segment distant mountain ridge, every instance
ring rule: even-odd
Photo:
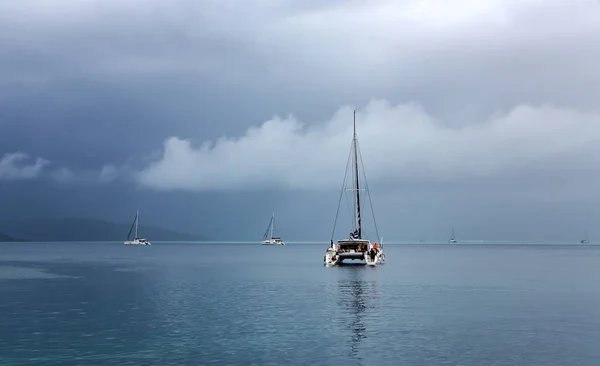
[[[21,241],[9,236],[2,233],[0,233],[0,242],[12,242]]]
[[[34,219],[8,220],[0,221],[0,231],[9,237],[18,238],[29,241],[118,241],[125,240],[131,224],[120,224],[101,220],[81,218],[36,218]],[[142,225],[139,230],[139,235],[151,241],[198,241],[207,240],[204,236],[177,232],[148,225]]]

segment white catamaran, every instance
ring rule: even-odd
[[[364,190],[369,201],[373,213],[373,208],[369,192],[357,138],[356,129],[356,110],[354,110],[354,133],[346,170],[343,187],[341,192],[332,235],[329,246],[324,257],[324,261],[326,266],[340,265],[346,263],[353,263],[373,266],[384,263],[385,257],[381,239],[379,244],[370,242],[370,240],[363,238],[363,229],[361,219],[361,198],[360,191]],[[351,233],[347,239],[342,239],[337,241],[337,245],[332,241],[335,234],[335,228],[343,195],[345,191],[349,191],[353,192],[354,206],[354,214]],[[346,189],[346,179],[350,165],[352,161],[352,183],[353,187]],[[359,158],[361,165],[365,189],[359,188]],[[379,236],[376,221],[373,214],[373,220],[377,239]]]
[[[274,211],[268,226],[262,239],[262,245],[285,245],[285,242],[279,237],[274,237]]]
[[[451,243],[457,243],[457,241],[455,237],[454,226],[452,229],[452,233],[451,237],[448,242]]]
[[[138,211],[137,209],[135,218],[133,223],[130,229],[126,239],[124,243],[126,245],[151,245],[151,244],[148,240],[144,238],[140,238],[138,235],[139,223],[139,209]],[[135,235],[133,240],[130,240],[130,236],[135,226]]]

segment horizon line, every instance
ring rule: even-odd
[[[579,243],[581,241],[533,240],[463,240],[456,243],[450,243],[446,240],[442,241],[429,241],[425,242],[417,241],[404,241],[396,241],[384,242],[383,245],[463,245],[579,245],[583,246],[600,245],[600,242]],[[261,245],[260,240],[230,240],[224,241],[202,240],[161,240],[154,241],[150,240],[151,243],[175,244],[179,243],[200,244],[252,244]],[[118,240],[60,240],[44,241],[27,240],[23,241],[12,241],[0,242],[0,244],[5,243],[24,244],[31,243],[121,243],[124,241]],[[286,241],[285,245],[330,245],[325,241]]]

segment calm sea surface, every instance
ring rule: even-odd
[[[155,243],[152,247],[125,246],[121,243],[44,243],[0,244],[0,364],[5,365],[421,365],[538,365],[549,366],[600,365],[600,246],[386,245],[387,263],[379,267],[326,268],[322,265],[326,244],[275,247],[247,244],[218,244]]]

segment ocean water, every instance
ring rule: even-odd
[[[0,243],[0,365],[398,365],[514,365],[600,365],[600,247],[571,245],[386,245],[386,264],[379,267],[323,267],[324,245],[291,245],[276,247],[247,244],[218,244],[155,243],[152,247],[125,246],[121,243]]]

